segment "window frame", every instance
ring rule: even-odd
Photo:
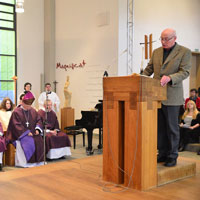
[[[0,11],[0,13],[13,14],[13,20],[14,21],[10,20],[0,19],[2,21],[6,21],[13,22],[13,28],[1,27],[0,26],[0,30],[5,30],[14,31],[15,35],[15,55],[5,54],[1,54],[0,52],[0,56],[5,56],[10,57],[10,56],[15,58],[15,76],[17,76],[17,21],[16,23],[17,19],[17,16],[15,10],[15,3],[11,4],[3,2],[0,1],[0,5],[9,6],[13,7],[13,13],[12,12]],[[15,90],[14,92],[14,98],[13,98],[15,102],[12,102],[14,103],[16,102],[17,104],[17,81],[16,84],[16,88],[14,88],[14,90],[16,89],[16,96],[15,94]],[[14,85],[14,80],[4,80],[0,79],[0,82],[5,82],[10,83],[8,82],[13,82]]]

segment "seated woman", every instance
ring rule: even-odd
[[[44,107],[46,111],[46,113],[44,110],[40,109],[38,112],[39,116],[40,115],[44,125],[45,122],[46,124],[46,138],[45,136],[46,148],[47,158],[50,159],[57,159],[65,156],[69,156],[71,155],[70,146],[71,148],[71,143],[69,138],[66,133],[61,132],[59,128],[59,125],[58,120],[56,114],[52,109],[52,104],[51,100],[46,100],[44,103]],[[45,127],[42,128],[45,129]]]
[[[180,125],[180,140],[179,151],[184,151],[185,148],[188,143],[193,142],[198,142],[199,132],[200,119],[200,115],[196,107],[196,104],[194,103],[195,102],[191,100],[189,101],[188,101],[186,110],[183,115],[181,124]]]
[[[6,97],[6,99],[5,97],[1,103],[0,110],[0,121],[2,125],[3,129],[3,131],[6,131],[8,126],[9,121],[13,110],[14,108],[13,102],[12,102],[10,98]]]

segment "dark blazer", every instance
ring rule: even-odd
[[[145,75],[150,76],[154,74],[153,78],[157,79],[161,79],[162,75],[170,76],[170,77],[172,81],[171,82],[167,84],[167,100],[161,102],[165,105],[170,105],[174,106],[179,105],[183,105],[184,101],[183,96],[183,88],[182,81],[188,77],[189,75],[189,71],[191,67],[191,57],[192,59],[191,51],[187,48],[176,44],[175,46],[169,55],[166,59],[164,63],[163,62],[163,48],[161,47],[154,50],[151,58],[150,61],[145,69],[143,73]]]

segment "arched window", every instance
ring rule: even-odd
[[[16,75],[16,23],[15,4],[15,0],[0,0],[0,101],[5,97],[10,97],[13,102],[15,101],[14,90],[14,81],[13,81],[12,77]]]

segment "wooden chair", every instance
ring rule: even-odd
[[[14,145],[12,144],[8,144],[7,147],[7,149],[4,153],[3,164],[9,166],[15,166],[15,150],[16,152]],[[4,132],[4,135],[6,135],[6,132]]]

